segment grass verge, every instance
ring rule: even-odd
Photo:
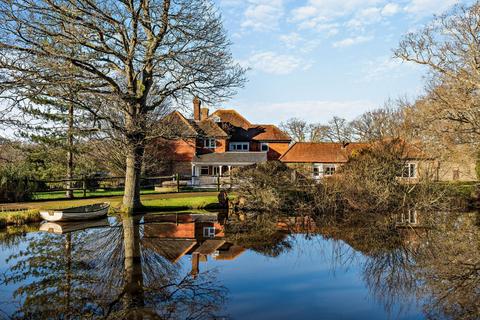
[[[0,229],[10,225],[17,226],[35,222],[38,222],[42,220],[39,214],[39,209],[28,209],[30,210],[12,211],[8,211],[0,212]]]
[[[197,194],[193,193],[186,195],[177,194],[167,195],[150,195],[142,196],[142,202],[144,206],[143,212],[156,212],[169,211],[219,209],[218,199],[216,193],[211,193]],[[110,202],[113,213],[120,207],[122,199],[120,196],[115,198],[101,199],[79,199],[59,201],[51,201],[30,203],[31,208],[24,210],[8,211],[8,206],[5,211],[0,211],[0,229],[12,225],[21,225],[41,221],[39,210],[60,209],[97,203],[103,200]]]

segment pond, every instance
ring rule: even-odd
[[[348,223],[324,225],[310,221],[290,218],[276,222],[277,229],[244,228],[241,235],[228,226],[242,224],[241,220],[228,219],[222,214],[150,214],[133,218],[112,218],[87,223],[63,224],[46,224],[7,229],[0,233],[0,319],[93,318],[122,319],[289,319],[474,319],[480,316],[480,237],[478,213],[450,213],[422,214],[409,212],[390,219],[365,219]]]

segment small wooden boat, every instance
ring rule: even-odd
[[[109,203],[101,203],[97,204],[89,205],[84,206],[74,207],[66,209],[58,210],[41,211],[40,214],[43,219],[51,222],[60,221],[70,221],[87,220],[98,219],[106,216],[108,212],[110,205]]]

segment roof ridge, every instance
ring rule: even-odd
[[[289,146],[289,147],[279,158],[280,161],[294,146],[298,143],[300,142],[294,142],[293,144]]]

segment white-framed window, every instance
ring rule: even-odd
[[[203,230],[203,236],[209,238],[214,238],[215,236],[215,228],[213,227],[204,227]]]
[[[415,163],[406,163],[402,171],[402,177],[407,178],[415,178],[417,174],[417,170],[416,165]]]
[[[201,166],[200,171],[200,175],[209,175],[209,166]]]
[[[214,138],[205,138],[204,141],[204,147],[210,149],[215,149],[216,147],[216,139]]]
[[[269,151],[269,147],[268,143],[264,142],[263,142],[261,143],[260,144],[260,150],[263,152],[267,152]]]
[[[313,167],[313,178],[318,179],[321,177],[322,171],[322,166],[318,164],[314,164]]]
[[[323,175],[326,176],[330,176],[334,174],[336,169],[336,168],[335,164],[324,164],[323,167]]]
[[[247,142],[230,142],[229,147],[229,151],[240,151],[245,152],[249,151],[249,143]]]

